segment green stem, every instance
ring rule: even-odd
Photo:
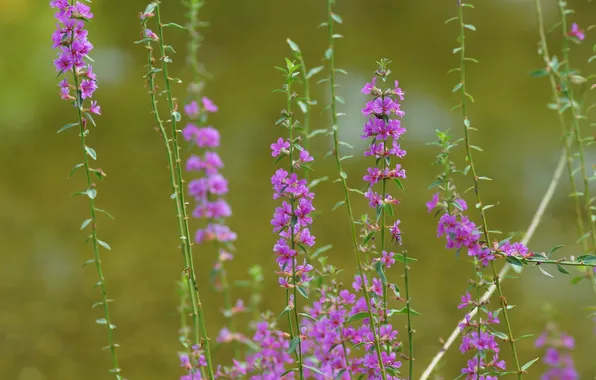
[[[543,57],[547,70],[553,98],[557,107],[557,115],[561,129],[562,138],[563,138],[569,184],[574,199],[576,216],[576,223],[580,237],[584,235],[585,231],[580,202],[576,185],[573,174],[573,161],[571,143],[572,137],[568,130],[564,116],[560,111],[563,107],[557,87],[556,79],[551,64],[551,58],[549,53],[544,24],[544,20],[542,11],[541,0],[536,0],[536,8],[538,17],[538,21],[540,40],[540,45]],[[583,252],[587,252],[588,248],[586,239],[582,239]]]
[[[302,130],[305,137],[303,142],[303,146],[305,150],[310,151],[310,140],[308,136],[310,132],[310,91],[309,80],[307,77],[307,72],[305,63],[303,57],[302,53],[300,51],[299,58],[301,73],[304,83],[304,96],[306,100],[305,105],[306,111],[304,114],[303,122],[303,126]],[[308,184],[310,175],[310,170],[304,169],[304,177]]]
[[[343,170],[342,163],[339,156],[339,147],[338,124],[336,109],[335,85],[334,46],[334,40],[333,36],[334,32],[332,13],[332,4],[334,0],[327,0],[329,42],[331,53],[329,58],[330,72],[331,109],[334,153],[337,169],[339,173],[344,193],[344,199],[348,213],[351,230],[350,229],[354,253],[356,257],[359,271],[362,283],[362,292],[365,298],[368,313],[374,340],[374,344],[383,380],[387,379],[385,367],[382,360],[381,347],[378,337],[376,323],[372,313],[370,297],[366,289],[366,284],[364,276],[364,271],[358,247],[357,235],[355,225],[355,221],[349,194],[349,188],[346,181],[347,175]]]
[[[101,303],[103,307],[104,317],[108,332],[108,347],[112,361],[112,369],[109,371],[114,374],[117,380],[121,380],[120,371],[116,350],[117,345],[113,341],[113,330],[115,327],[111,321],[105,281],[101,264],[99,250],[99,240],[97,236],[96,221],[96,211],[94,198],[89,197],[89,201],[91,221],[90,224],[92,230],[91,237],[94,255],[94,262],[99,279],[98,283],[101,291]],[[76,91],[76,104],[79,128],[79,132],[83,157],[83,164],[85,171],[87,185],[87,189],[90,190],[94,188],[94,184],[92,180],[92,173],[87,152],[86,139],[86,130],[83,119],[83,106],[80,94],[81,92],[79,84],[79,79],[75,68],[73,67],[72,71],[74,80],[74,84]]]
[[[150,74],[148,80],[150,89],[149,92],[151,98],[152,110],[159,132],[165,147],[170,175],[170,181],[174,204],[175,204],[179,233],[184,237],[184,229],[181,206],[177,199],[178,197],[176,180],[175,167],[172,155],[172,151],[167,133],[163,121],[160,116],[157,104],[155,78],[155,74]],[[199,336],[200,326],[195,298],[194,283],[190,277],[189,273],[186,269],[181,276],[186,277],[185,281],[192,311],[194,343],[199,346],[201,341]],[[149,70],[153,69],[152,65],[154,60],[152,53],[153,49],[150,42],[147,42],[146,47]],[[186,245],[181,245],[181,251],[186,264],[187,253],[186,255]]]
[[[461,2],[458,7],[458,17],[460,28],[460,34],[459,38],[460,44],[460,90],[462,98],[461,108],[464,121],[464,137],[467,157],[473,177],[474,183],[474,190],[476,197],[476,205],[480,210],[483,231],[487,246],[492,247],[487,224],[487,220],[480,194],[479,187],[479,179],[475,167],[472,156],[469,132],[471,128],[467,114],[467,100],[469,95],[466,91],[465,63],[466,59],[465,52],[465,26],[463,18],[463,7]],[[518,379],[523,379],[523,372],[520,365],[512,329],[507,310],[507,305],[498,274],[494,261],[492,261],[491,266],[494,282],[498,292],[502,309],[503,318],[505,321],[508,333],[508,337],[514,358]]]
[[[182,175],[182,161],[180,157],[178,142],[178,138],[177,121],[174,115],[176,111],[171,90],[170,78],[168,72],[163,34],[163,24],[161,23],[160,6],[155,7],[160,52],[162,63],[162,71],[170,113],[171,129],[171,140],[173,144],[173,156],[176,175],[175,192],[175,199],[179,207],[179,212],[178,217],[183,227],[182,235],[180,238],[182,241],[186,270],[190,279],[189,283],[194,289],[190,289],[191,298],[193,313],[193,318],[199,325],[201,335],[203,340],[198,343],[203,347],[207,365],[208,379],[213,379],[214,375],[209,342],[200,295],[195,275],[194,264],[192,254],[192,244],[190,238],[190,231],[184,195],[184,181]]]
[[[296,267],[296,258],[292,258],[292,271],[294,306],[292,310],[296,326],[296,337],[298,337],[297,355],[300,380],[304,380],[302,356],[301,333],[298,312],[298,301]],[[287,124],[289,131],[290,151],[289,155],[290,171],[289,169],[290,175],[294,173],[294,161],[293,163],[294,151],[293,130],[294,128],[291,108],[292,106],[292,97],[291,84],[292,78],[288,78],[286,90],[287,109],[288,115]],[[291,221],[290,226],[291,244],[291,248],[294,252],[296,248],[294,229],[295,224]],[[295,199],[291,199],[291,215],[294,215],[295,211]]]
[[[405,289],[406,301],[407,321],[408,341],[409,371],[409,375],[408,379],[413,380],[414,355],[413,334],[412,324],[411,301],[409,293],[409,272],[407,251],[403,251],[404,261],[404,273]]]
[[[539,257],[532,257],[523,259],[523,260],[530,263],[545,264],[551,264],[565,266],[589,267],[596,267],[596,262],[585,262],[581,260],[579,261],[557,260],[544,259]]]
[[[585,253],[596,251],[596,219],[593,213],[588,174],[586,168],[584,149],[584,145],[579,124],[579,121],[582,116],[579,107],[580,107],[575,99],[573,85],[570,80],[570,73],[569,46],[568,41],[569,41],[565,8],[566,2],[560,0],[559,5],[561,20],[561,29],[563,40],[562,54],[563,58],[562,65],[566,74],[560,77],[566,85],[568,93],[569,102],[571,106],[573,135],[577,148],[579,156],[580,172],[583,182],[584,205],[591,237],[592,247],[587,247],[586,237],[583,233],[580,238],[582,241]],[[596,278],[594,271],[588,270],[588,277],[592,290],[596,296]]]

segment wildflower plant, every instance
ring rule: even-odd
[[[187,277],[186,282],[190,301],[190,305],[193,322],[193,338],[191,343],[183,342],[189,354],[181,356],[182,365],[191,377],[199,371],[209,379],[213,379],[214,375],[209,342],[205,323],[204,314],[195,273],[192,250],[192,244],[185,198],[185,189],[178,137],[181,132],[177,127],[177,123],[181,121],[181,115],[171,89],[171,82],[182,82],[169,76],[168,71],[168,64],[173,62],[167,53],[174,53],[173,47],[164,43],[164,28],[184,28],[175,23],[161,23],[160,2],[151,2],[140,15],[141,25],[141,39],[135,43],[144,45],[147,56],[147,66],[148,70],[145,76],[149,90],[153,114],[163,143],[165,147],[170,175],[171,191],[170,198],[174,201],[184,262],[183,272]],[[168,119],[161,119],[158,103],[158,96],[164,96],[167,105]],[[165,90],[159,93],[156,82],[159,73],[162,78]],[[149,29],[149,24],[154,18],[157,33]],[[208,135],[209,142],[213,142],[213,135]],[[153,47],[157,46],[157,60]],[[171,128],[169,132],[165,129],[168,123]]]
[[[230,279],[226,268],[233,263],[237,234],[227,225],[233,211],[228,203],[229,181],[223,174],[225,157],[220,156],[220,131],[210,124],[210,116],[221,110],[204,92],[207,75],[199,54],[205,22],[199,18],[205,0],[187,0],[187,25],[161,21],[161,2],[153,1],[140,13],[141,37],[136,43],[145,49],[147,64],[145,79],[156,130],[164,147],[183,263],[179,292],[181,380],[214,379],[342,379],[428,379],[442,357],[461,334],[459,349],[465,355],[458,378],[491,380],[510,375],[521,379],[533,376],[529,368],[540,360],[549,367],[542,379],[579,378],[570,354],[576,343],[552,322],[534,343],[543,354],[523,364],[518,351],[519,341],[532,335],[515,336],[508,301],[501,285],[510,269],[534,268],[552,278],[550,268],[569,275],[571,266],[582,271],[572,282],[588,278],[596,295],[595,269],[596,219],[590,185],[595,177],[589,175],[589,149],[595,141],[581,130],[588,116],[583,100],[588,80],[570,65],[570,43],[581,43],[588,37],[583,27],[567,20],[572,14],[565,1],[558,1],[560,21],[556,29],[563,41],[560,58],[549,53],[540,0],[536,0],[540,40],[538,51],[545,65],[530,75],[548,78],[553,102],[549,107],[557,112],[563,145],[560,159],[550,183],[527,230],[520,241],[488,228],[488,212],[494,205],[483,202],[481,184],[492,179],[482,175],[473,157],[483,149],[473,144],[473,131],[477,131],[468,114],[474,99],[468,90],[468,63],[479,63],[468,55],[465,36],[477,28],[464,22],[464,10],[474,6],[458,0],[458,15],[446,21],[458,24],[457,46],[453,50],[460,64],[450,71],[460,76],[452,91],[461,98],[453,110],[461,111],[461,138],[456,131],[436,131],[437,141],[430,144],[440,148],[435,162],[439,172],[430,187],[434,193],[425,207],[437,220],[436,233],[448,249],[471,261],[473,273],[461,298],[453,304],[464,316],[419,378],[415,372],[413,317],[420,315],[411,307],[411,264],[424,258],[407,253],[407,231],[413,230],[399,207],[406,177],[404,137],[408,130],[403,122],[405,93],[397,80],[391,82],[390,60],[380,59],[371,79],[360,91],[367,97],[360,114],[365,118],[360,136],[367,144],[360,156],[368,166],[355,188],[349,185],[345,162],[354,156],[344,154],[344,149],[355,149],[340,139],[340,105],[346,102],[338,93],[337,74],[348,74],[335,65],[336,41],[344,37],[335,31],[344,21],[334,10],[335,0],[326,0],[327,20],[321,24],[329,34],[322,65],[308,68],[303,52],[296,42],[286,39],[294,57],[278,68],[285,81],[276,92],[284,95],[285,105],[275,125],[279,133],[269,146],[274,168],[270,181],[276,206],[270,223],[275,235],[272,250],[275,256],[277,283],[285,291],[282,312],[261,311],[265,273],[258,264],[248,268],[249,280]],[[112,215],[96,207],[97,181],[107,176],[101,169],[91,167],[98,155],[87,141],[101,109],[93,97],[98,84],[89,56],[93,48],[85,26],[94,17],[88,5],[74,0],[51,0],[59,24],[51,39],[59,54],[54,63],[59,76],[60,97],[75,106],[77,119],[57,132],[78,128],[82,161],[74,167],[69,176],[82,169],[86,177],[86,189],[75,194],[89,199],[90,215],[80,227],[89,231],[95,257],[84,264],[95,264],[102,299],[92,306],[102,308],[104,315],[96,322],[108,328],[108,347],[112,361],[112,375],[121,380],[104,277],[99,252],[111,247],[97,236],[98,214]],[[565,168],[572,193],[581,254],[557,258],[561,244],[544,253],[533,250],[528,245],[547,208]],[[334,247],[317,243],[312,230],[315,212],[332,211],[345,206],[352,248],[358,271],[347,274],[322,254]],[[317,152],[310,140],[319,135],[327,136],[333,148],[324,156],[333,159],[343,197],[331,210],[314,204],[314,187],[328,180],[327,176],[310,179]],[[210,274],[194,265],[193,248],[196,244],[212,256],[211,282],[215,291],[222,293],[220,309],[223,316],[214,346],[210,344],[197,278]],[[165,41],[165,30],[182,29],[188,33],[188,70],[191,76],[185,98],[179,102],[174,86],[183,82],[169,73],[175,49]],[[320,74],[325,76],[317,82],[329,86],[326,110],[330,112],[328,127],[316,128],[312,112],[317,103],[312,97],[311,81]],[[224,363],[211,352],[226,342],[232,344],[233,357]],[[232,287],[245,287],[252,292],[248,300],[232,300]],[[357,201],[370,206],[359,219],[353,214]],[[252,320],[243,327],[236,315],[249,312]],[[458,149],[463,149],[463,169],[456,166]],[[511,362],[503,361],[505,346],[510,348]],[[191,219],[199,227],[191,232]]]
[[[114,342],[113,332],[116,327],[112,322],[110,314],[109,304],[112,300],[108,298],[106,282],[100,259],[100,249],[111,250],[110,244],[98,238],[97,223],[98,215],[103,214],[112,219],[111,213],[96,207],[96,198],[98,194],[96,180],[102,181],[106,174],[101,168],[92,168],[92,162],[98,159],[96,151],[88,145],[87,140],[91,132],[90,126],[97,127],[93,115],[101,115],[101,108],[93,98],[94,93],[98,87],[97,82],[97,77],[92,68],[92,60],[89,55],[94,47],[88,39],[88,31],[85,26],[94,16],[89,6],[79,1],[59,0],[52,0],[49,5],[56,10],[55,17],[58,22],[57,28],[52,35],[52,47],[58,50],[58,57],[53,61],[59,77],[64,77],[59,83],[61,99],[70,102],[76,109],[76,122],[69,123],[59,129],[58,133],[74,128],[78,129],[81,146],[82,162],[76,164],[69,174],[69,178],[82,168],[86,179],[86,189],[71,195],[88,197],[90,217],[82,222],[80,230],[92,230],[85,240],[91,242],[94,255],[92,259],[86,261],[83,266],[94,264],[99,279],[95,286],[100,288],[101,300],[94,304],[92,308],[101,307],[103,311],[103,317],[96,320],[97,324],[106,325],[108,336],[108,345],[104,348],[110,351],[112,365],[110,371],[118,380],[122,379],[116,351],[118,344]]]

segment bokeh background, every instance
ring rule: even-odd
[[[0,0],[0,34],[2,42],[0,69],[0,378],[9,380],[108,379],[105,329],[93,323],[100,311],[90,307],[99,297],[93,286],[97,278],[93,268],[80,266],[92,254],[78,228],[88,213],[84,200],[67,196],[83,187],[81,176],[67,181],[67,174],[81,156],[76,133],[55,134],[57,129],[73,119],[73,109],[59,98],[50,37],[56,25],[47,1]],[[93,56],[100,87],[96,94],[103,112],[88,142],[97,150],[101,168],[109,175],[99,186],[98,205],[115,215],[116,222],[102,221],[98,231],[113,248],[102,256],[117,336],[123,373],[130,379],[169,379],[179,376],[175,283],[182,269],[162,147],[154,130],[143,80],[145,52],[132,42],[139,38],[138,15],[147,1],[94,1],[90,38],[96,47]],[[432,196],[426,187],[433,181],[435,149],[425,144],[434,139],[434,130],[452,128],[460,134],[460,115],[449,111],[459,98],[450,92],[457,79],[445,73],[458,63],[450,50],[456,46],[457,25],[443,23],[457,12],[455,1],[349,1],[339,1],[335,11],[345,20],[337,31],[346,37],[336,43],[336,63],[350,74],[340,78],[339,94],[347,100],[341,122],[341,137],[355,146],[355,158],[347,164],[352,185],[359,188],[366,166],[358,133],[364,121],[359,112],[365,100],[360,91],[382,56],[393,60],[392,70],[406,92],[407,155],[404,164],[409,173],[399,211],[408,252],[420,260],[412,267],[413,306],[423,315],[415,319],[418,374],[439,348],[439,337],[446,337],[463,313],[455,309],[471,269],[465,257],[456,258],[435,236],[435,223],[423,204]],[[233,279],[246,279],[249,265],[262,264],[266,276],[263,309],[281,311],[284,292],[277,287],[272,246],[275,240],[269,222],[275,203],[271,198],[269,179],[274,169],[268,145],[281,133],[273,124],[284,104],[283,96],[271,92],[283,83],[274,67],[292,54],[284,40],[289,36],[301,46],[309,67],[319,65],[326,46],[326,31],[315,27],[326,18],[324,1],[222,0],[209,2],[201,16],[210,22],[199,57],[212,76],[205,91],[221,108],[210,120],[222,133],[221,155],[225,161],[234,216],[229,222],[238,235],[236,259],[227,267]],[[476,155],[480,173],[495,180],[483,184],[483,198],[499,205],[488,212],[490,227],[509,233],[525,230],[554,170],[561,146],[555,114],[546,107],[551,95],[545,78],[530,78],[528,73],[542,64],[537,52],[536,14],[532,0],[477,2],[466,17],[479,31],[467,34],[467,51],[481,63],[469,66],[468,86],[476,101],[469,114],[478,131],[472,137],[485,151]],[[506,281],[505,290],[509,303],[518,305],[511,312],[515,334],[540,334],[547,319],[543,305],[551,304],[550,314],[577,342],[574,358],[584,380],[596,376],[594,324],[585,307],[596,302],[586,283],[575,286],[557,271],[554,280],[528,269],[520,279]],[[345,268],[347,284],[354,267],[344,210],[329,211],[342,195],[339,185],[328,182],[317,187],[316,207],[324,213],[315,223],[318,246],[333,243],[329,261]],[[530,247],[544,251],[557,244],[567,244],[560,254],[576,254],[574,216],[563,180]],[[195,249],[210,335],[214,338],[221,324],[221,296],[208,287],[208,274],[216,256],[210,249]],[[167,37],[177,50],[172,73],[184,79],[190,76],[185,64],[185,32],[171,29]],[[334,175],[333,162],[322,159],[331,142],[321,135],[315,143],[315,176]],[[320,105],[314,108],[313,128],[329,127],[329,114],[322,112],[329,90],[320,84],[313,91]],[[569,4],[578,12],[570,17],[584,27],[595,20],[596,3],[579,0]],[[589,34],[587,42],[572,49],[572,63],[588,73],[596,69],[586,63],[594,37]],[[440,372],[447,378],[455,378],[464,362],[455,346],[447,355]],[[184,8],[176,1],[164,1],[165,19],[184,24]],[[531,338],[518,343],[523,362],[538,356]],[[543,1],[548,26],[557,20],[556,0]],[[229,362],[229,352],[223,347],[215,353],[220,362]],[[560,49],[560,35],[550,34],[552,52]],[[540,363],[527,378],[539,379]],[[365,202],[357,200],[357,213],[366,211]],[[403,332],[405,320],[397,318],[394,324]],[[467,188],[469,179],[459,179],[459,189]],[[185,86],[175,88],[179,98],[184,98]],[[401,282],[398,268],[388,275]],[[247,298],[249,294],[239,289],[233,296]],[[593,150],[587,162],[595,163]]]

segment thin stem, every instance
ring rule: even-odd
[[[562,64],[565,75],[560,76],[566,85],[566,88],[572,113],[572,123],[573,133],[579,156],[580,172],[583,182],[584,206],[588,221],[592,244],[591,250],[596,249],[596,220],[593,216],[593,212],[591,206],[591,200],[589,180],[586,168],[584,148],[584,145],[580,130],[579,121],[581,117],[579,106],[574,96],[574,92],[573,85],[570,80],[569,41],[565,6],[567,4],[563,1],[559,1],[560,14],[561,18],[561,30],[563,38],[562,56],[563,56]],[[584,236],[580,237],[585,240]]]
[[[460,3],[458,7],[458,16],[460,28],[460,34],[459,38],[460,44],[460,91],[462,98],[461,108],[464,121],[464,136],[467,158],[473,176],[474,184],[474,190],[476,197],[476,205],[480,210],[483,231],[487,246],[492,247],[485,212],[479,189],[479,179],[475,167],[471,150],[470,135],[469,137],[470,124],[467,113],[467,102],[469,95],[466,90],[465,61],[466,63],[465,48],[465,30],[466,26],[463,17],[463,5]],[[493,279],[499,294],[503,317],[507,328],[508,336],[508,340],[510,343],[514,358],[518,379],[522,379],[523,375],[520,364],[508,314],[506,301],[502,290],[500,277],[498,275],[494,261],[491,261],[491,267],[493,274]]]
[[[571,193],[574,199],[576,216],[576,223],[580,237],[584,236],[585,232],[584,224],[582,214],[580,201],[573,173],[573,161],[571,144],[572,136],[568,134],[568,130],[564,116],[560,111],[564,108],[560,98],[554,71],[551,65],[551,58],[549,53],[544,24],[543,12],[542,11],[541,0],[536,0],[536,7],[538,18],[538,26],[540,38],[540,46],[542,54],[547,70],[553,98],[557,107],[557,115],[560,125],[566,159],[567,170]],[[583,252],[588,252],[587,240],[582,238],[582,244]]]
[[[298,302],[296,266],[296,258],[292,258],[292,268],[293,290],[294,304],[292,309],[295,322],[298,340],[297,352],[299,375],[301,380],[305,379],[304,378],[302,358],[302,352],[301,335],[299,319],[297,308],[298,308]],[[294,161],[293,163],[294,151],[293,131],[294,129],[291,109],[292,105],[292,93],[291,84],[292,78],[289,79],[286,85],[287,105],[288,118],[287,120],[289,131],[290,151],[289,155],[290,171],[289,169],[290,175],[294,173]],[[295,251],[296,246],[295,239],[294,223],[290,223],[291,247],[292,251]],[[295,215],[295,199],[291,199],[291,215]]]
[[[305,137],[302,144],[305,150],[310,151],[310,138],[308,138],[310,131],[310,91],[309,80],[307,77],[307,70],[302,53],[301,51],[298,55],[300,65],[301,75],[303,79],[304,95],[306,100],[305,105],[306,112],[304,112],[303,122],[303,126],[302,130]],[[304,169],[304,178],[308,183],[310,176],[310,170]]]
[[[356,257],[362,284],[362,292],[365,298],[368,313],[374,340],[374,344],[381,373],[383,380],[387,379],[385,367],[382,359],[381,346],[378,337],[376,323],[372,313],[372,308],[369,294],[366,289],[366,282],[364,276],[364,271],[358,247],[357,235],[355,225],[355,221],[349,194],[349,188],[347,184],[347,175],[343,170],[342,164],[339,155],[338,117],[336,112],[335,79],[334,50],[334,33],[332,11],[332,4],[334,0],[327,0],[328,19],[327,23],[329,34],[329,48],[331,52],[329,59],[330,73],[329,79],[330,83],[332,124],[334,153],[337,169],[339,173],[344,193],[344,199],[348,213],[351,230],[350,229],[354,253]]]
[[[199,329],[203,339],[198,342],[204,349],[204,353],[207,364],[208,379],[213,379],[214,375],[208,336],[206,328],[203,310],[195,275],[194,264],[192,254],[192,244],[190,238],[190,232],[186,207],[186,203],[184,197],[184,181],[182,175],[182,168],[178,142],[178,135],[175,105],[171,90],[170,78],[168,74],[168,70],[163,33],[163,24],[161,23],[160,6],[158,5],[155,9],[160,52],[162,63],[162,71],[171,119],[171,140],[173,144],[173,156],[176,176],[175,191],[175,199],[179,207],[179,212],[178,217],[183,228],[181,239],[182,241],[186,270],[190,279],[189,285],[195,288],[190,290],[193,314],[193,319],[195,320],[195,329]],[[199,328],[196,325],[198,319]]]
[[[407,320],[408,342],[408,348],[409,364],[408,368],[409,372],[408,380],[413,380],[414,354],[413,335],[414,331],[412,327],[411,299],[409,293],[409,272],[407,251],[403,251],[404,261],[404,272],[405,290],[406,302]]]
[[[522,240],[523,244],[527,245],[533,236],[538,226],[542,220],[545,211],[553,197],[557,186],[560,180],[562,174],[565,168],[566,158],[566,153],[563,148],[558,163],[548,187],[540,203]],[[437,366],[439,362],[457,338],[462,330],[458,327],[462,323],[466,323],[466,318],[460,320],[446,341],[441,348],[433,358],[430,363],[421,376],[419,380],[427,380]],[[491,284],[481,299],[481,304],[490,299],[496,290],[495,284]],[[502,281],[512,267],[513,266],[506,264],[497,275]],[[478,310],[475,308],[469,313],[469,319],[474,318]]]
[[[381,208],[381,229],[380,233],[381,237],[381,252],[385,251],[386,220],[385,207]],[[383,324],[388,324],[387,308],[388,304],[387,295],[387,286],[383,286]],[[384,156],[382,161],[383,169],[383,174],[387,168],[387,160],[384,158],[387,157],[387,142],[384,145]],[[386,184],[387,178],[383,177],[382,182],[382,196],[381,198],[384,202],[386,198]],[[390,347],[387,347],[387,353],[389,353]],[[381,98],[384,99],[384,94]],[[385,122],[389,122],[386,119]]]
[[[150,89],[149,92],[151,98],[152,110],[159,132],[165,147],[170,175],[170,180],[172,195],[171,197],[175,203],[179,233],[184,237],[184,228],[183,221],[181,217],[182,214],[181,205],[178,201],[177,187],[176,180],[175,168],[172,151],[167,133],[163,121],[160,116],[157,104],[155,78],[155,74],[150,74],[148,80]],[[200,323],[197,310],[197,304],[195,299],[194,282],[190,277],[189,271],[185,270],[181,276],[186,277],[185,282],[187,286],[188,296],[190,299],[191,308],[192,312],[193,326],[194,344],[199,345],[201,341],[199,333],[200,329]],[[152,53],[153,49],[148,41],[146,45],[147,53],[147,57],[149,69],[153,69],[154,58]],[[186,264],[187,261],[186,245],[181,245],[181,251]]]
[[[113,373],[118,380],[123,379],[120,375],[121,371],[118,364],[118,360],[116,352],[116,345],[113,340],[113,330],[116,326],[112,324],[108,304],[109,300],[107,296],[106,286],[100,259],[99,248],[100,243],[97,235],[95,202],[94,197],[89,196],[90,216],[91,221],[90,226],[92,230],[91,239],[94,255],[94,262],[99,279],[98,283],[101,291],[101,303],[103,307],[104,317],[108,332],[108,347],[112,361],[112,368],[109,372]],[[74,84],[76,91],[76,104],[79,128],[79,133],[83,155],[83,164],[85,171],[88,191],[94,188],[95,185],[92,180],[92,173],[87,152],[86,139],[86,130],[82,114],[83,110],[83,106],[80,95],[81,91],[79,84],[78,75],[74,66],[72,70],[74,80]]]

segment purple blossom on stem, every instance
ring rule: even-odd
[[[573,22],[575,23],[572,23],[571,28],[568,34],[570,37],[574,37],[578,39],[579,41],[583,41],[585,38],[585,34],[584,30],[580,29],[577,23]]]

